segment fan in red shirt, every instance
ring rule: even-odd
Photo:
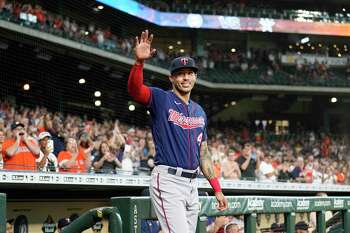
[[[39,156],[40,152],[40,148],[34,139],[29,137],[26,132],[24,124],[17,122],[11,125],[12,132],[14,138],[5,140],[2,146],[2,154],[4,162],[4,169],[7,170],[32,170],[32,171],[36,170],[36,160]]]
[[[85,154],[83,149],[79,149],[77,143],[77,141],[73,138],[68,138],[67,142],[66,143],[66,150],[59,153],[58,156],[59,171],[61,172],[80,173],[85,173],[89,167],[90,165],[90,158],[88,158]]]

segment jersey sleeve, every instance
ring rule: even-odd
[[[208,137],[207,132],[207,128],[208,124],[207,117],[203,109],[202,109],[204,117],[204,124],[205,122],[203,130],[202,142],[205,141],[207,141]]]
[[[155,113],[161,109],[165,104],[167,93],[163,90],[159,88],[154,87],[150,87],[151,93],[151,97],[148,106],[151,110]]]

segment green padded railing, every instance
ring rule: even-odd
[[[214,197],[200,197],[201,207],[197,229],[197,233],[205,233],[206,217],[211,216],[234,215],[244,215],[245,233],[256,233],[257,213],[284,213],[284,221],[287,233],[295,233],[295,214],[299,212],[316,212],[317,222],[316,232],[321,233],[326,233],[326,228],[325,211],[339,211],[342,219],[342,224],[337,227],[346,232],[350,232],[350,197],[277,197],[253,196],[243,197],[228,197],[229,207],[226,211],[222,212],[216,211],[216,201]],[[141,233],[141,219],[156,219],[155,213],[152,209],[150,198],[144,197],[116,197],[112,199],[112,205],[118,208],[122,212],[123,232],[128,232]]]
[[[62,233],[79,233],[91,227],[97,222],[104,218],[108,218],[109,222],[109,231],[107,232],[114,233],[122,233],[122,221],[118,209],[114,207],[100,207],[102,208],[98,208],[92,209],[86,212],[67,226],[63,228]]]
[[[0,233],[5,233],[6,231],[6,194],[4,194],[0,193]]]

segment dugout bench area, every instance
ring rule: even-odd
[[[215,197],[200,197],[201,208],[197,228],[197,233],[206,233],[206,227],[207,217],[211,216],[232,215],[244,215],[244,233],[256,233],[257,214],[262,213],[284,213],[285,232],[290,233],[295,233],[295,227],[296,213],[316,212],[317,224],[316,233],[326,233],[327,226],[325,216],[325,211],[336,211],[339,220],[331,233],[340,232],[350,233],[350,197],[287,197],[265,196],[241,196],[237,197],[227,197],[229,202],[229,208],[223,212],[216,211],[216,202]],[[111,199],[112,207],[103,207],[89,210],[74,221],[70,225],[63,229],[62,233],[77,233],[89,228],[96,222],[104,218],[109,220],[109,232],[114,233],[141,233],[141,220],[156,219],[149,197],[115,197]],[[6,194],[0,194],[0,233],[5,233],[6,219]]]

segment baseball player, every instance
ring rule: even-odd
[[[196,178],[199,172],[199,166],[213,188],[218,203],[217,207],[220,211],[225,210],[228,206],[227,200],[223,194],[218,180],[215,176],[207,143],[207,135],[206,131],[207,121],[206,115],[201,106],[190,99],[190,93],[196,81],[198,69],[193,59],[189,57],[178,57],[171,62],[169,79],[172,84],[172,90],[166,91],[158,88],[145,86],[143,82],[143,65],[145,60],[151,58],[157,51],[151,47],[153,37],[147,30],[142,32],[140,38],[136,37],[136,44],[134,49],[136,62],[131,70],[128,83],[128,90],[134,100],[146,106],[150,109],[152,121],[151,127],[156,149],[155,164],[151,177],[150,190],[151,200],[162,229],[165,233],[195,233],[199,209],[199,204]]]

